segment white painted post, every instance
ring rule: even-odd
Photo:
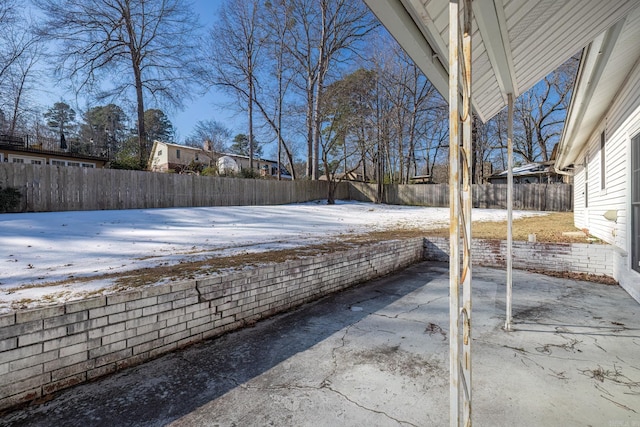
[[[506,310],[505,331],[512,331],[512,252],[513,238],[512,234],[513,220],[513,131],[513,94],[508,94],[508,128],[507,132],[508,158],[508,176],[507,199],[507,228],[507,256],[506,265],[507,269],[506,298]]]
[[[472,303],[471,292],[472,276],[471,249],[472,229],[471,225],[472,205],[472,165],[473,161],[472,142],[472,47],[471,43],[472,25],[472,13],[471,0],[464,0],[463,53],[463,90],[462,141],[463,162],[462,167],[462,223],[463,229],[462,288],[463,292],[462,307],[460,314],[460,320],[462,324],[462,357],[460,361],[461,373],[460,381],[462,388],[464,405],[462,425],[471,426],[472,401],[471,336],[471,313]]]
[[[450,420],[450,426],[471,426],[472,401],[471,368],[471,210],[472,206],[471,163],[472,158],[471,127],[472,120],[471,99],[471,0],[464,0],[463,63],[459,62],[459,18],[460,6],[458,0],[450,0],[449,43],[449,69],[450,171],[449,179],[450,193]],[[459,77],[462,67],[463,83],[462,105],[460,103],[460,82]],[[463,234],[462,263],[460,257],[460,245],[461,229]],[[462,307],[460,303],[460,289],[462,285]]]
[[[450,361],[450,427],[456,427],[460,425],[459,360],[459,288],[460,268],[459,249],[460,229],[459,206],[460,197],[459,170],[459,113],[458,109],[459,95],[459,74],[458,51],[459,46],[458,25],[459,4],[457,0],[451,0],[449,5],[449,156],[450,220],[450,308],[450,339],[449,343]]]

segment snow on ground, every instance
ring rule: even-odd
[[[193,261],[213,256],[226,256],[247,252],[300,247],[334,240],[345,234],[356,234],[402,227],[431,229],[449,225],[449,209],[383,205],[355,202],[339,202],[335,205],[327,205],[321,201],[301,204],[272,206],[250,206],[93,211],[13,214],[0,214],[0,312],[8,311],[11,306],[31,306],[37,301],[49,303],[81,298],[85,294],[108,289],[112,280],[99,279],[74,283],[68,279],[123,272],[166,264],[173,265],[185,260]],[[506,219],[506,210],[475,209],[472,215],[474,221],[501,221]],[[514,211],[514,218],[545,214],[540,212]],[[61,281],[65,284],[51,284]]]

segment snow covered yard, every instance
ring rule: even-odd
[[[123,273],[137,269],[171,265],[215,257],[296,248],[338,240],[343,236],[397,229],[418,228],[426,230],[448,226],[450,209],[383,205],[355,202],[339,202],[335,205],[327,205],[322,201],[301,204],[272,206],[242,206],[226,207],[56,212],[50,213],[0,214],[0,313],[18,307],[27,307],[43,303],[61,302],[110,291],[115,279],[113,273]],[[473,221],[502,221],[506,219],[506,210],[475,209],[473,213]],[[514,211],[514,218],[547,214],[543,212]]]

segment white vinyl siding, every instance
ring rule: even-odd
[[[631,178],[631,207],[629,220],[631,231],[630,243],[631,247],[631,268],[640,274],[640,132],[631,138]]]
[[[586,148],[576,162],[575,189],[575,223],[578,228],[588,228],[590,233],[606,242],[616,245],[626,252],[630,252],[628,214],[630,195],[630,138],[640,131],[640,67],[636,67],[602,122],[593,133]],[[606,140],[605,149],[605,189],[601,189],[600,142],[600,134],[605,131]],[[587,155],[589,159],[588,207],[584,209],[585,203],[583,195],[584,181],[583,163]],[[603,215],[608,211],[617,211],[617,221],[609,221]]]
[[[600,159],[600,189],[605,191],[606,185],[606,138],[605,131],[602,131],[600,135],[600,149],[599,153]]]
[[[585,208],[585,196],[584,192],[585,184],[585,172],[583,164],[584,159],[580,159],[580,163],[576,163],[576,172],[574,176],[574,222],[577,228],[585,228],[588,226],[587,219],[587,212]]]

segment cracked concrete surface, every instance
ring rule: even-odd
[[[448,265],[424,262],[390,276],[323,299],[240,331],[184,349],[93,383],[63,391],[53,399],[0,417],[0,424],[10,426],[110,426],[119,425],[152,426],[439,426],[448,424],[449,391],[448,374]],[[473,347],[473,421],[479,426],[640,426],[640,306],[620,288],[514,271],[514,332],[504,332],[505,271],[474,266]]]

